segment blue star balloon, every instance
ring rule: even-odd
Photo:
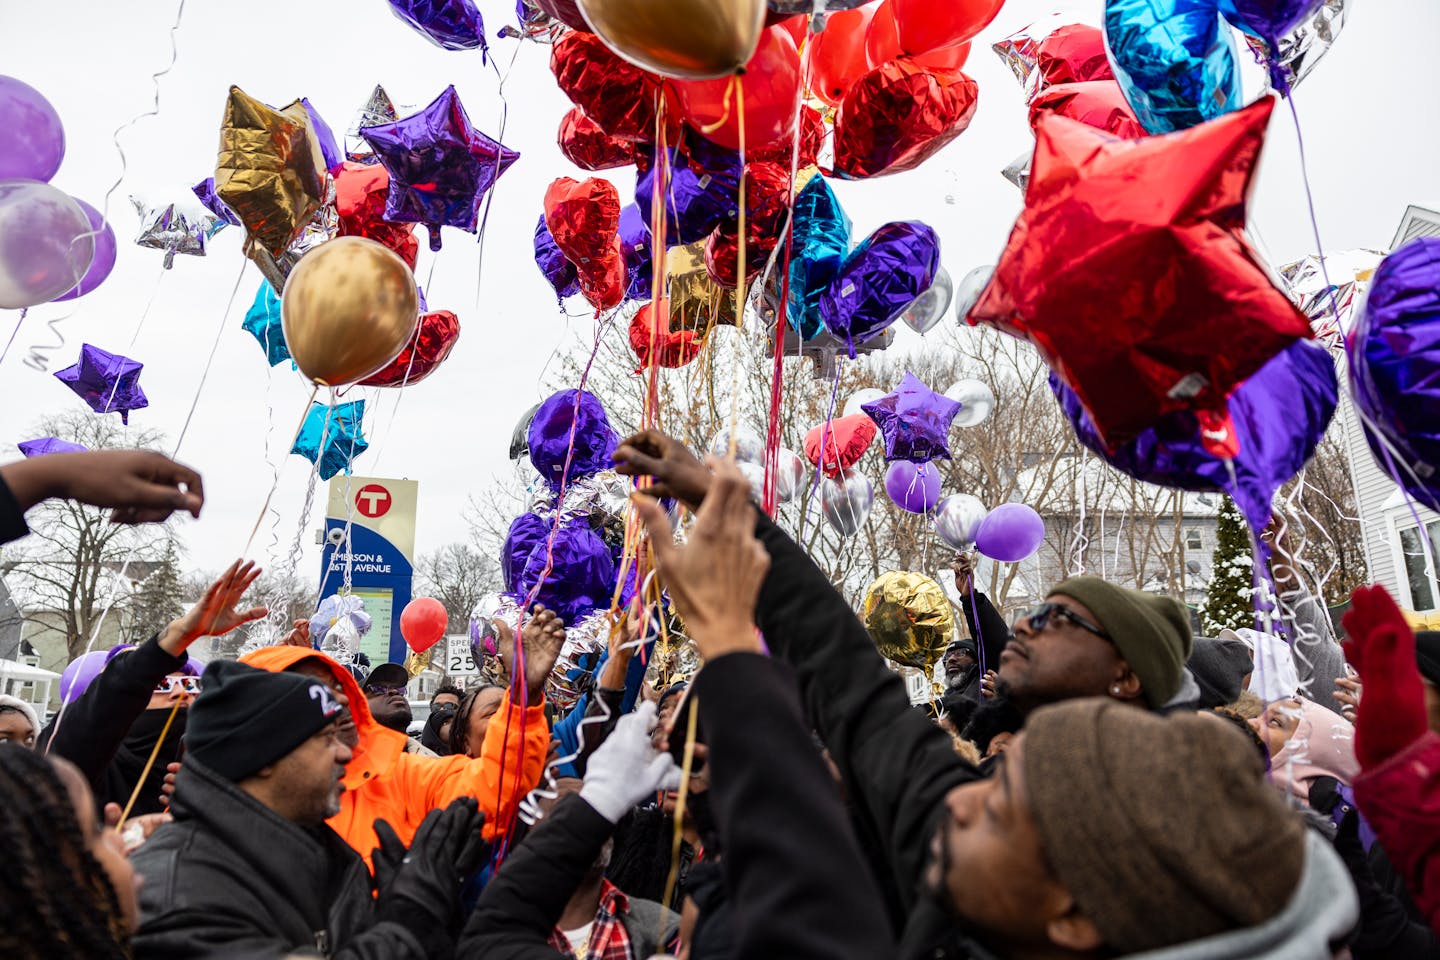
[[[113,354],[88,344],[83,344],[79,362],[72,366],[56,372],[55,376],[79,396],[97,413],[119,412],[123,423],[128,424],[128,411],[148,407],[148,400],[137,382],[144,365],[121,355]]]
[[[268,363],[273,366],[291,358],[282,330],[281,301],[268,281],[262,281],[252,305],[247,312],[242,325],[244,329],[253,335],[266,353]]]
[[[425,224],[429,230],[431,250],[441,248],[440,227],[447,224],[473,233],[477,231],[478,209],[485,192],[520,156],[473,128],[452,84],[422,112],[388,123],[361,128],[360,132],[391,176],[384,217],[388,221]]]
[[[930,389],[908,370],[901,385],[893,392],[878,400],[862,405],[861,409],[876,423],[883,438],[887,461],[903,460],[918,464],[935,459],[952,459],[948,438],[952,422],[961,409],[962,404]]]
[[[342,470],[349,474],[352,460],[369,447],[361,432],[365,401],[360,400],[331,406],[316,402],[311,405],[303,426],[291,452],[302,456],[316,464],[321,480],[328,480]]]
[[[1220,16],[1214,0],[1107,0],[1105,7],[1105,36],[1115,76],[1137,117],[1149,133],[1166,133],[1194,126],[1242,106],[1240,77],[1230,33]]]

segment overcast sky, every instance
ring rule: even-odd
[[[108,206],[120,242],[117,268],[103,288],[77,302],[33,309],[1,366],[6,399],[0,406],[0,439],[11,457],[39,415],[85,406],[53,377],[23,365],[27,347],[49,341],[45,322],[61,316],[66,346],[51,354],[50,371],[73,363],[84,341],[144,362],[142,382],[152,406],[132,415],[132,423],[179,438],[218,330],[218,351],[178,456],[204,472],[207,500],[202,520],[180,526],[192,567],[216,570],[242,550],[279,463],[278,522],[265,524],[250,554],[273,564],[299,533],[306,549],[301,572],[315,576],[321,488],[309,518],[301,517],[309,464],[284,452],[310,391],[288,367],[266,368],[261,349],[239,325],[261,279],[240,253],[240,230],[222,231],[205,258],[181,257],[164,273],[161,253],[133,245],[138,220],[126,197],[133,192],[176,197],[213,172],[219,125],[229,84],[276,105],[305,95],[340,134],[378,81],[398,103],[422,107],[453,82],[476,126],[498,136],[502,111],[498,78],[477,52],[441,52],[391,15],[386,0],[204,2],[189,0],[176,36],[178,62],[160,81],[160,111],[120,135],[128,166]],[[542,45],[517,41],[492,40],[510,110],[503,140],[522,157],[498,182],[482,262],[474,237],[448,227],[427,290],[430,305],[458,313],[463,334],[444,368],[397,400],[395,391],[367,390],[369,451],[356,460],[358,474],[416,478],[420,485],[418,548],[422,553],[462,537],[466,496],[509,469],[507,446],[516,417],[539,398],[542,372],[571,327],[590,328],[577,300],[566,319],[531,258],[531,236],[545,187],[556,176],[583,176],[557,150],[554,130],[569,104],[554,84]],[[1440,129],[1434,97],[1440,81],[1432,40],[1440,34],[1440,3],[1357,0],[1339,41],[1296,93],[1322,237],[1328,249],[1386,247],[1407,204],[1440,202]],[[55,185],[98,206],[123,169],[111,134],[152,103],[151,74],[166,64],[176,5],[166,0],[83,0],[62,4],[0,0],[0,71],[31,83],[53,101],[65,124],[69,148]],[[977,42],[966,70],[980,82],[979,109],[969,130],[917,172],[835,186],[861,237],[888,219],[925,219],[940,232],[943,263],[955,278],[997,257],[1022,200],[998,171],[1031,143],[1020,87],[987,45],[1060,6],[1041,0],[1011,0]],[[1283,106],[1275,114],[1250,217],[1256,239],[1277,266],[1314,251],[1290,114]],[[482,0],[490,34],[514,18],[510,0]],[[19,313],[0,310],[0,342],[9,337]],[[609,171],[625,197],[632,192],[633,172]],[[1101,0],[1064,6],[1099,18]],[[422,230],[420,279],[433,270]],[[913,348],[920,340],[906,331],[893,349]]]

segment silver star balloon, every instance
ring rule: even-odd
[[[206,256],[208,240],[228,224],[211,212],[196,198],[190,197],[168,202],[155,202],[140,196],[132,195],[130,199],[140,217],[140,229],[135,242],[140,246],[165,251],[164,268],[171,269],[176,254]]]

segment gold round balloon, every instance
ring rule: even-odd
[[[766,17],[766,0],[579,0],[578,7],[593,30],[616,54],[645,69],[667,77],[688,80],[712,79],[734,73],[754,55]]]
[[[952,605],[937,581],[923,574],[911,572],[889,572],[880,576],[868,589],[863,606],[863,617],[866,627],[883,656],[899,664],[930,670],[951,642],[955,623]]]
[[[282,321],[286,344],[300,371],[315,384],[338,386],[358,381],[376,372],[395,358],[415,334],[418,323],[418,297],[415,279],[404,259],[378,242],[349,235],[325,242],[304,256],[291,273],[282,292]]]
[[[704,252],[705,239],[694,243],[672,247],[665,253],[665,271],[668,288],[670,331],[691,330],[703,337],[716,325],[736,325],[735,294],[720,287],[710,276],[706,268]]]

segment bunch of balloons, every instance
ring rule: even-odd
[[[0,309],[21,309],[52,301],[70,300],[94,290],[107,278],[115,263],[116,245],[113,230],[98,210],[49,184],[61,165],[65,149],[64,130],[56,110],[40,92],[16,78],[0,75]]]

